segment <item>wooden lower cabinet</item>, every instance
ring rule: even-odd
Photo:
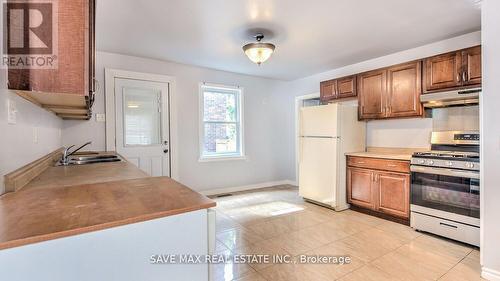
[[[386,215],[409,220],[410,210],[409,206],[410,188],[410,174],[399,172],[356,167],[352,166],[347,166],[347,199],[350,204]],[[390,160],[376,159],[379,161],[385,161],[389,163],[380,167],[391,167],[390,162],[395,160]],[[348,163],[353,161],[349,158]]]
[[[390,215],[402,217],[409,217],[409,197],[410,175],[406,174],[379,172],[376,184],[377,187],[376,202],[378,202],[377,211],[379,211]]]
[[[372,192],[373,190],[372,186],[373,176],[373,171],[365,169],[353,168],[349,168],[347,177],[348,181],[348,186],[350,187],[350,191],[348,194],[349,198],[348,199],[349,203],[368,208],[375,208],[373,197],[374,197]]]

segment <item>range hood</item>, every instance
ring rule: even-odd
[[[436,108],[443,107],[456,106],[475,105],[479,104],[479,95],[481,92],[481,88],[474,88],[472,89],[466,89],[450,91],[434,93],[424,94],[421,95],[420,99],[425,108]]]

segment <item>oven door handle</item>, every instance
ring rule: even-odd
[[[411,171],[414,172],[440,175],[456,177],[461,177],[475,179],[479,179],[479,173],[477,172],[460,170],[454,169],[440,168],[430,167],[411,165],[410,168]]]

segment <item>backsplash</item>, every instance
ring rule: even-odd
[[[479,130],[479,106],[477,105],[475,106],[453,107],[433,109],[433,119],[433,131],[459,130]]]
[[[430,148],[430,135],[432,131],[433,119],[429,118],[411,118],[409,119],[377,120],[367,122],[367,147],[375,147],[416,148]]]
[[[453,107],[433,109],[432,118],[419,118],[369,121],[367,124],[367,147],[393,147],[402,148],[406,147],[419,148],[430,148],[430,136],[432,131],[461,130],[479,130],[479,106],[468,106],[464,107]]]

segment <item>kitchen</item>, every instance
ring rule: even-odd
[[[152,39],[133,28],[146,28],[148,20],[143,18],[128,22],[122,19],[129,18],[138,7],[130,3],[123,6],[122,14],[117,14],[115,18],[108,16],[113,13],[113,1],[97,1],[95,79],[98,81],[94,89],[96,92],[90,113],[83,98],[83,108],[79,108],[90,120],[64,120],[32,101],[26,101],[26,96],[4,89],[1,102],[6,104],[1,108],[2,130],[7,133],[2,141],[2,174],[6,175],[61,148],[76,144],[75,148],[89,141],[93,142],[80,151],[98,152],[110,159],[117,159],[110,155],[113,150],[119,153],[120,162],[82,165],[77,167],[65,167],[86,172],[69,175],[68,182],[78,182],[87,188],[98,192],[97,185],[102,188],[105,182],[125,181],[144,177],[144,173],[157,176],[169,176],[195,192],[190,193],[204,203],[201,216],[209,225],[210,209],[216,203],[215,252],[229,252],[249,248],[243,252],[264,253],[271,252],[301,254],[318,248],[315,243],[301,240],[301,233],[309,233],[313,237],[324,229],[335,229],[330,236],[341,236],[340,232],[354,237],[337,237],[339,242],[331,237],[318,237],[318,244],[333,244],[338,247],[327,254],[350,255],[356,258],[351,265],[338,266],[331,269],[343,273],[334,275],[335,278],[374,271],[386,276],[399,276],[377,261],[379,255],[356,253],[339,246],[360,238],[368,232],[362,231],[367,224],[372,230],[380,226],[400,228],[376,217],[381,204],[389,204],[388,208],[382,208],[390,213],[392,209],[392,217],[405,218],[403,223],[411,225],[411,187],[423,179],[410,170],[411,153],[431,150],[431,132],[454,131],[480,131],[480,213],[479,220],[469,224],[477,226],[480,219],[482,237],[466,244],[449,244],[465,254],[459,260],[445,260],[451,264],[433,272],[435,275],[428,276],[431,280],[449,272],[451,274],[462,267],[464,262],[477,259],[477,278],[481,271],[485,279],[495,280],[495,234],[497,230],[492,216],[498,208],[494,202],[496,181],[494,156],[498,154],[498,138],[494,121],[496,97],[487,93],[494,91],[497,83],[493,77],[497,71],[493,62],[499,58],[492,49],[498,40],[494,34],[496,8],[494,2],[481,1],[479,8],[467,0],[453,7],[471,12],[461,14],[467,19],[472,18],[470,27],[457,21],[452,25],[458,29],[453,32],[437,28],[433,39],[420,33],[421,38],[403,42],[393,48],[379,42],[395,44],[397,40],[373,41],[373,48],[386,48],[381,52],[361,53],[353,60],[346,59],[345,63],[307,72],[305,67],[290,67],[284,56],[289,48],[286,33],[296,36],[294,28],[285,31],[277,24],[260,23],[275,32],[274,36],[264,31],[265,36],[261,41],[276,44],[275,54],[260,66],[252,64],[241,50],[242,45],[256,41],[252,37],[255,34],[231,35],[237,47],[238,64],[226,60],[226,65],[211,64],[201,56],[208,51],[200,47],[200,57],[181,52],[183,48],[187,52],[191,49],[171,29],[182,28],[178,26],[168,26],[165,31],[172,43],[168,44],[165,38]],[[348,86],[356,86],[356,96],[344,98],[357,107],[359,100],[360,118],[367,125],[364,148],[351,153],[392,154],[387,151],[387,147],[398,150],[405,158],[392,159],[389,162],[368,163],[373,157],[359,161],[360,154],[356,154],[345,159],[346,183],[349,176],[346,171],[371,171],[365,178],[367,183],[358,185],[370,189],[370,192],[378,191],[372,179],[390,180],[383,186],[400,186],[392,182],[395,179],[384,177],[388,171],[391,174],[404,174],[405,186],[410,186],[406,191],[408,202],[402,210],[399,203],[391,200],[368,203],[363,210],[336,212],[325,210],[302,200],[297,189],[291,186],[300,185],[300,169],[297,169],[296,155],[299,139],[297,105],[304,95],[309,95],[305,98],[320,99],[320,92],[325,96],[323,88],[338,89],[341,92]],[[116,136],[116,142],[110,137],[113,132],[118,136],[124,130],[119,112],[123,114],[145,103],[137,93],[135,103],[125,107],[116,106],[117,102],[130,102],[120,98],[119,90],[124,84],[118,84],[130,77],[148,78],[164,84],[147,86],[168,94],[169,127],[162,127],[161,132],[169,132],[169,135],[153,136],[154,140],[169,140],[150,153],[152,161],[134,160],[137,151],[125,150],[127,140]],[[23,180],[29,182],[19,190],[2,196],[4,210],[15,210],[5,214],[4,221],[23,216],[29,225],[29,209],[23,208],[20,211],[14,198],[19,197],[16,193],[29,195],[38,192],[53,196],[64,196],[55,192],[57,188],[75,190],[76,194],[80,189],[66,185],[65,176],[59,176],[56,169],[61,167],[43,166],[43,172],[18,181],[21,186]],[[201,106],[211,93],[223,92],[231,98],[223,102],[238,105],[229,111],[234,117],[223,122],[232,122],[237,126],[235,142],[213,141],[205,147],[203,141],[204,128],[222,120],[205,120],[200,117],[205,109]],[[332,272],[320,270],[320,274],[314,278],[307,268],[290,268],[287,266],[257,264],[228,266],[215,265],[214,271],[222,270],[223,280],[242,278],[261,280],[279,280],[272,269],[282,268],[289,278],[318,280]],[[431,109],[427,101],[420,99],[430,93],[481,87],[479,105],[458,106]],[[442,79],[453,79],[453,85],[430,85],[426,77],[426,61],[431,61],[439,55],[453,53],[441,64],[433,62],[438,69],[433,74],[449,69],[452,64],[460,69]],[[387,249],[377,249],[377,253],[389,255],[397,246],[407,246],[408,243],[436,243],[438,249],[440,238],[430,242],[419,236],[410,242],[400,237],[420,234],[401,229],[401,236],[388,238],[386,233],[377,231],[372,235],[393,241]],[[192,2],[175,6],[182,12],[177,15],[170,11],[172,23],[189,13],[201,13],[204,10]],[[184,34],[192,41],[193,37],[207,39],[209,50],[217,40],[225,40],[220,37],[210,39],[200,36],[208,31],[193,25],[193,34]],[[212,150],[239,150],[226,161],[213,158]],[[391,79],[410,80],[421,87],[391,88]],[[367,193],[355,192],[355,199],[346,197],[353,209],[365,202]],[[40,206],[31,201],[30,196],[19,204],[31,206],[33,210],[43,210],[44,202],[50,206],[50,197],[40,196],[49,201],[40,201]],[[478,69],[477,54],[472,61],[467,59],[466,64],[463,53],[481,44]],[[455,140],[475,142],[476,135],[469,132],[452,136],[455,147]],[[249,9],[279,12],[258,1],[249,4]],[[121,191],[131,196],[123,199],[147,196],[131,186]],[[81,196],[81,202],[72,202],[73,197],[55,197],[73,204],[92,204],[88,196]],[[161,15],[158,8],[141,7],[152,19]],[[197,224],[197,235],[210,236],[210,229]],[[155,249],[153,244],[148,251],[168,254],[171,245]],[[234,34],[242,31],[238,28],[239,24],[230,23],[226,34]],[[446,19],[447,11],[433,11],[437,21]],[[167,210],[152,210],[148,208],[143,221],[156,222],[145,218],[158,211],[159,214]],[[119,211],[124,205],[108,205],[106,211]],[[98,168],[106,165],[123,165],[113,171]],[[380,168],[384,165],[403,165],[392,171]],[[481,262],[479,262],[479,249],[464,245],[481,243]],[[147,51],[141,49],[140,42],[151,40]],[[154,160],[157,155],[168,155],[169,161]],[[209,204],[198,193],[210,196],[215,201]],[[59,187],[50,188],[51,181],[58,177]],[[106,271],[102,261],[91,266]],[[134,165],[141,166],[141,163],[152,163],[134,172]],[[70,227],[81,227],[81,221],[71,221]],[[100,233],[101,230],[65,237],[67,239],[85,234]],[[377,93],[377,82],[388,87]],[[130,39],[117,30],[130,30]],[[12,188],[9,180],[3,179],[7,191]],[[314,44],[308,40],[295,41],[295,44]],[[137,218],[132,207],[127,219]],[[482,69],[480,85],[474,76]],[[329,102],[334,101],[336,91],[330,91]],[[59,238],[31,245],[46,245],[45,243],[59,241]],[[46,219],[72,219],[64,216],[55,216]],[[97,215],[101,220],[112,219],[112,216]],[[394,29],[387,27],[385,32],[394,36]],[[335,80],[342,77],[355,77],[355,80]],[[161,57],[163,52],[174,54],[174,57]],[[118,231],[129,224],[109,228]],[[144,268],[143,274],[150,274],[150,265]],[[6,88],[7,77],[3,75],[2,85]],[[311,21],[313,25],[323,25],[323,21]],[[102,224],[102,221],[87,221],[89,224]],[[8,229],[5,233],[10,235],[18,230]],[[250,27],[259,27],[259,21],[252,23]],[[356,41],[360,49],[366,42]],[[286,72],[286,78],[274,79]],[[474,81],[471,85],[463,85],[464,81]],[[38,216],[31,222],[43,222]],[[75,158],[87,155],[70,155],[75,162]],[[199,245],[208,252],[209,245]],[[204,7],[215,13],[214,7]],[[323,50],[313,48],[319,55]],[[479,153],[472,150],[462,154]],[[370,213],[372,216],[365,216],[361,211]],[[199,265],[200,271],[209,269]],[[231,195],[215,198],[213,195]],[[398,92],[390,97],[391,90]],[[164,217],[173,220],[175,215]],[[365,88],[372,94],[365,95]],[[106,188],[118,188],[115,184]],[[277,237],[288,242],[285,245]],[[289,37],[290,40],[297,40],[297,37]],[[302,54],[311,57],[314,53]],[[165,270],[166,267],[159,267],[159,271]],[[391,66],[405,66],[404,69]],[[139,142],[145,139],[129,140]],[[275,190],[265,188],[275,186]],[[492,23],[484,24],[485,19]],[[22,249],[22,246],[9,249]],[[53,158],[57,163],[59,156]],[[29,232],[29,228],[20,228]]]

